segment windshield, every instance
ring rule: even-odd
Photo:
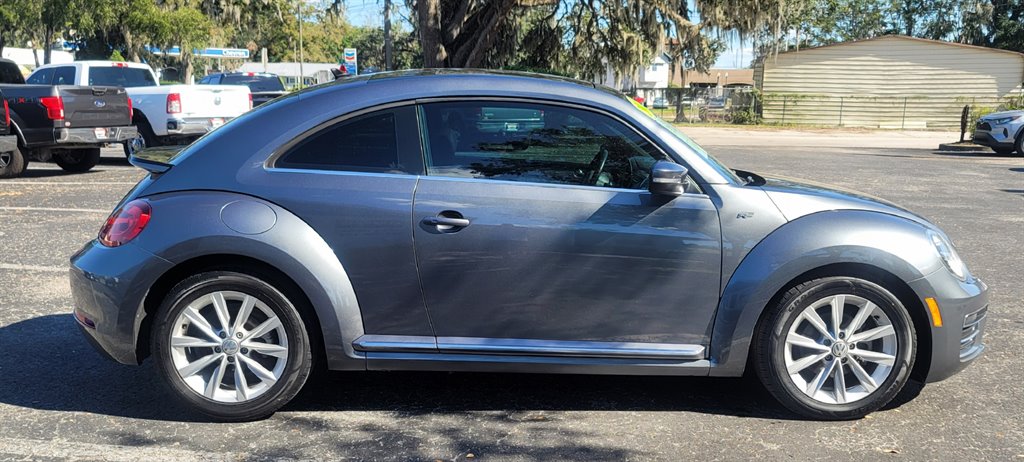
[[[629,102],[642,113],[656,121],[659,125],[667,130],[690,148],[724,176],[738,183],[745,183],[745,181],[739,178],[736,174],[698,144],[686,135],[674,125],[657,116],[641,104],[631,98],[625,97]]]
[[[153,77],[152,73],[149,69],[141,68],[134,68],[118,66],[98,67],[91,66],[89,69],[88,80],[88,85],[111,86],[118,86],[127,88],[132,87],[156,86],[157,84]]]
[[[260,76],[238,75],[225,75],[220,84],[233,85],[247,85],[252,92],[284,91],[285,89],[280,79],[275,76]]]

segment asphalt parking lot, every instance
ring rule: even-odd
[[[102,164],[88,174],[66,175],[53,164],[32,164],[25,177],[0,182],[0,459],[209,460],[274,459],[435,460],[731,460],[751,458],[857,460],[1024,460],[1024,239],[1024,158],[939,154],[925,148],[859,148],[832,141],[827,134],[785,146],[769,141],[752,142],[740,136],[694,136],[730,166],[760,173],[800,177],[856,189],[896,202],[933,220],[950,235],[973,272],[991,285],[991,307],[985,340],[990,349],[970,368],[946,381],[926,386],[917,396],[858,421],[827,423],[800,420],[780,407],[752,381],[740,379],[418,373],[331,373],[270,419],[244,424],[215,424],[176,406],[159,382],[150,361],[140,367],[120,366],[98,356],[79,333],[70,314],[71,301],[66,272],[67,257],[94,236],[111,208],[144,174],[124,161],[119,149],[107,149]]]

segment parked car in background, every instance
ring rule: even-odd
[[[67,172],[83,172],[89,170],[99,162],[101,147],[106,144],[122,142],[136,137],[137,131],[131,122],[132,103],[124,87],[99,85],[85,86],[77,85],[69,73],[44,72],[27,84],[16,64],[11,60],[0,59],[0,87],[10,112],[12,133],[18,137],[20,147],[11,152],[3,176],[11,177],[20,175],[31,161],[53,161]]]
[[[663,97],[658,97],[653,100],[652,108],[657,109],[665,109],[669,107],[669,104],[667,99]]]
[[[65,80],[76,84],[121,86],[126,88],[133,103],[132,123],[138,127],[137,135],[124,144],[125,155],[129,156],[143,147],[176,144],[187,144],[252,108],[252,95],[246,85],[160,85],[152,69],[146,64],[127,62],[97,61],[79,61],[71,63],[46,65],[37,68],[29,78],[44,81],[50,76],[66,75]]]
[[[194,409],[223,420],[252,420],[274,412],[298,394],[315,366],[338,370],[417,370],[714,376],[738,377],[750,369],[777,399],[794,411],[816,419],[854,419],[887,405],[911,379],[935,382],[959,372],[982,353],[989,289],[970,273],[945,234],[929,220],[882,200],[832,187],[730,170],[675,128],[621,94],[590,83],[533,74],[433,69],[352,77],[267,104],[185,148],[145,150],[130,161],[152,172],[117,205],[97,236],[71,257],[70,284],[78,326],[101,352],[124,364],[137,364],[149,355],[174,396]]]
[[[233,73],[218,73],[208,75],[200,80],[197,84],[204,85],[244,85],[248,86],[252,95],[252,99],[254,107],[267,102],[275,98],[289,93],[285,88],[283,83],[277,75],[268,73],[242,72],[235,72]]]
[[[4,96],[2,91],[0,91],[0,101],[2,101],[2,106],[0,106],[0,178],[6,178],[15,176],[24,170],[24,159],[21,155],[20,151],[15,153],[18,149],[17,136],[12,134],[10,126],[11,122],[8,102]]]
[[[1024,110],[1016,110],[989,114],[979,118],[976,125],[973,136],[973,142],[980,145],[987,146],[997,153],[1003,155],[1010,154],[1015,151],[1020,155],[1024,155]]]

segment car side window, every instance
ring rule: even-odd
[[[70,66],[56,67],[54,72],[51,85],[75,85],[75,68]]]
[[[40,70],[32,74],[26,82],[27,84],[46,85],[50,85],[54,74],[55,68],[48,68]]]
[[[428,143],[427,172],[431,175],[527,182],[598,186],[628,189],[646,189],[651,164],[665,157],[659,150],[634,130],[610,116],[581,109],[535,103],[484,101],[425,103],[423,109]]]
[[[310,135],[291,148],[276,161],[274,167],[281,168],[334,170],[360,172],[422,174],[422,158],[417,130],[415,107],[413,105],[373,112],[344,120]]]

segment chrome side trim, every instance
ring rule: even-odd
[[[362,335],[353,342],[353,346],[356,351],[371,352],[419,352],[426,353],[437,352],[437,346],[434,337],[430,336],[377,335]]]
[[[651,343],[574,341],[539,340],[527,339],[505,339],[462,337],[437,337],[438,351],[456,353],[500,354],[548,356],[599,357],[630,358],[693,359],[704,359],[704,346],[694,345]]]
[[[429,353],[434,352],[458,354],[537,356],[636,359],[693,360],[705,359],[705,347],[700,345],[656,343],[578,341],[460,337],[437,337],[421,336],[381,335],[363,335],[353,342],[354,349],[358,351],[371,352],[398,352]]]

